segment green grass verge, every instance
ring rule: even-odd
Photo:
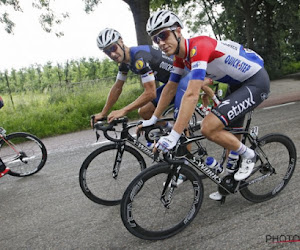
[[[28,132],[41,138],[68,133],[90,128],[90,116],[101,111],[106,101],[106,99],[113,82],[107,83],[103,83],[76,85],[66,88],[57,88],[50,91],[44,91],[44,93],[30,92],[18,94],[16,93],[12,94],[13,105],[9,95],[1,96],[4,100],[5,104],[4,108],[0,111],[1,117],[1,122],[0,126],[4,128],[9,133],[20,131],[24,132]],[[134,101],[142,92],[139,81],[130,81],[124,85],[123,91],[119,99],[112,109],[120,109]],[[136,109],[128,114],[129,119],[138,119],[139,117]],[[221,88],[225,94],[227,84],[222,84]]]

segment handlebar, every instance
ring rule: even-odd
[[[104,117],[99,120],[96,123],[94,118],[94,116],[91,117],[93,125],[93,126],[96,130],[100,130],[103,131],[104,136],[109,140],[115,142],[121,142],[124,140],[122,139],[118,139],[111,137],[108,133],[108,131],[116,131],[114,127],[118,125],[119,124],[127,124],[128,120],[128,118],[126,117],[124,117],[116,119],[109,123],[107,123],[107,117]],[[98,137],[97,138],[98,140]]]
[[[118,139],[114,138],[108,134],[108,131],[116,131],[115,126],[119,125],[117,124],[122,124],[123,128],[123,132],[126,128],[128,129],[139,124],[139,122],[135,122],[127,126],[128,120],[128,119],[125,115],[125,117],[118,118],[109,123],[107,121],[107,117],[102,118],[96,122],[95,121],[95,117],[91,116],[93,126],[96,131],[97,136],[97,140],[99,139],[99,135],[97,134],[97,130],[99,130],[103,131],[104,136],[109,140],[115,142],[120,142],[124,141],[124,138]],[[140,130],[145,132],[145,137],[148,142],[152,142],[152,143],[158,138],[154,138],[166,134],[162,126],[155,124],[153,125],[148,127],[144,127]],[[167,121],[174,120],[171,118],[162,118],[164,119],[159,119],[158,122],[161,121]],[[158,129],[160,131],[156,133],[154,131],[151,135],[151,131],[156,130]]]

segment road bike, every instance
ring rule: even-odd
[[[79,172],[79,180],[80,186],[84,194],[91,200],[99,204],[110,206],[119,204],[125,189],[129,183],[138,173],[146,168],[146,163],[141,153],[153,159],[154,155],[151,148],[139,140],[139,136],[131,134],[130,130],[138,125],[140,122],[134,122],[128,123],[128,117],[124,117],[115,120],[108,124],[105,119],[94,124],[94,129],[95,127],[98,141],[99,137],[98,131],[103,131],[104,135],[111,143],[105,145],[98,148],[89,155],[84,161]],[[153,143],[155,139],[155,136],[167,133],[161,126],[154,125],[144,129],[145,137],[148,142]],[[166,118],[165,121],[170,121],[172,118]],[[117,126],[121,123],[121,128]]]
[[[0,127],[0,157],[4,163],[10,170],[7,174],[18,177],[23,177],[32,175],[40,171],[44,166],[47,160],[47,151],[45,146],[41,140],[37,137],[31,134],[24,132],[17,132],[6,135],[6,130]]]
[[[191,223],[197,214],[202,204],[204,191],[203,182],[199,172],[218,185],[218,191],[224,196],[220,202],[224,203],[227,196],[240,192],[243,197],[252,202],[264,202],[276,196],[285,188],[292,176],[296,166],[297,153],[293,141],[285,135],[278,133],[273,133],[258,137],[258,127],[250,128],[252,113],[250,111],[244,130],[226,129],[232,133],[243,135],[242,141],[252,148],[259,156],[252,174],[247,179],[240,181],[234,181],[234,173],[229,174],[224,166],[224,171],[219,175],[205,165],[205,160],[208,155],[207,148],[203,147],[196,148],[193,152],[188,152],[185,147],[192,142],[203,143],[206,139],[202,134],[189,137],[182,135],[175,149],[168,155],[164,155],[164,161],[156,164],[146,169],[134,178],[125,191],[121,201],[121,216],[123,223],[130,233],[142,239],[151,240],[159,240],[171,237],[183,230]],[[176,185],[179,175],[185,176],[185,180],[181,185]],[[224,164],[227,150],[223,149],[221,164]],[[238,160],[238,168],[241,163],[241,159]]]
[[[108,206],[119,205],[124,191],[132,179],[140,172],[146,168],[146,163],[140,152],[149,157],[153,160],[154,155],[151,148],[130,133],[129,130],[137,126],[139,122],[128,123],[128,118],[120,118],[114,121],[110,124],[106,124],[106,117],[99,122],[95,124],[96,134],[98,130],[102,130],[105,137],[113,143],[102,146],[91,153],[84,161],[79,172],[79,180],[80,186],[84,194],[92,201],[99,204]],[[196,131],[200,130],[200,122],[205,116],[199,105],[195,109],[192,118],[189,123],[189,133],[192,134]],[[155,138],[167,133],[162,126],[155,125],[148,128],[144,128],[146,141],[153,144]],[[160,121],[174,121],[172,113],[174,113],[174,106],[170,105],[161,116],[165,117]],[[219,83],[215,83],[212,87],[220,99],[224,92],[219,88]],[[116,132],[118,124],[122,124],[118,132],[119,138],[116,138],[117,132],[113,136],[108,132]],[[97,135],[97,140],[99,139],[99,135]]]

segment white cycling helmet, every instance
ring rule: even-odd
[[[161,10],[154,13],[150,17],[147,22],[146,29],[149,36],[152,36],[154,32],[160,29],[170,27],[177,23],[182,29],[183,27],[183,25],[178,16],[171,11],[167,10]]]
[[[115,30],[110,28],[105,28],[107,29],[102,30],[99,34],[97,38],[97,44],[98,48],[102,50],[106,47],[118,41],[121,36],[119,32]]]

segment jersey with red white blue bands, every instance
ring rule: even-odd
[[[178,77],[180,76],[182,70],[185,66],[191,70],[191,80],[204,80],[205,77],[231,85],[239,85],[257,73],[264,65],[263,59],[255,52],[249,49],[244,48],[243,46],[235,42],[229,40],[225,41],[221,41],[205,36],[200,36],[185,40],[186,53],[186,57],[183,59],[176,56],[173,64],[174,69],[170,77],[170,80],[178,81]]]
[[[129,64],[121,63],[119,67],[119,71],[126,74],[130,69],[134,73],[140,75],[143,83],[151,81],[158,81],[163,83],[167,83],[170,75],[170,73],[173,69],[173,58],[167,56],[159,49],[155,47],[148,45],[141,45],[134,47],[130,47],[130,59],[131,59]]]

